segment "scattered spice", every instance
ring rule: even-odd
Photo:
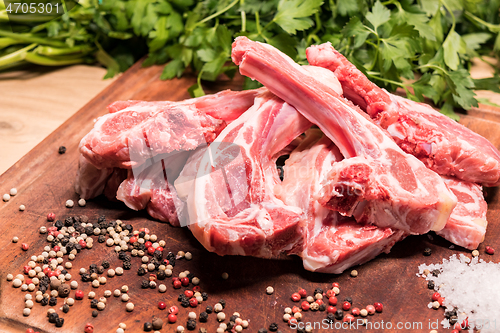
[[[472,256],[475,257],[479,256],[479,251],[477,250],[473,250],[472,252]]]
[[[491,246],[486,246],[485,248],[485,252],[490,255],[493,255],[495,252],[494,248],[490,247]]]
[[[19,207],[19,211],[25,211],[26,208],[25,205],[21,204]]]
[[[26,243],[22,243],[21,248],[22,246],[22,250],[27,251],[29,249],[29,245]]]
[[[428,247],[424,249],[423,254],[425,256],[430,256],[432,253],[432,249]]]
[[[222,273],[221,277],[223,278],[221,279],[227,280],[229,276],[227,272],[223,272],[225,273]]]
[[[358,275],[358,271],[356,270],[352,270],[350,274],[352,278],[353,277],[357,277]]]
[[[4,202],[8,202],[10,200],[11,196],[9,194],[5,193],[6,194],[3,194],[2,198]]]
[[[128,304],[127,302],[126,309],[126,310],[130,312],[134,310],[134,304],[130,302]]]
[[[72,208],[74,205],[74,201],[70,199],[71,200],[67,200],[65,204],[66,207],[68,208]]]
[[[273,294],[274,292],[274,288],[272,286],[268,286],[266,289],[266,293],[269,295]]]
[[[67,150],[65,146],[60,146],[58,149],[58,153],[60,154],[64,154],[66,151]]]
[[[84,207],[86,204],[86,200],[82,198],[78,200],[78,205],[82,207]]]

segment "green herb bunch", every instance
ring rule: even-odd
[[[138,59],[148,54],[142,65],[165,64],[161,79],[169,79],[182,76],[187,70],[196,74],[199,80],[189,90],[193,96],[203,95],[202,80],[215,81],[222,73],[232,78],[237,68],[230,62],[231,44],[236,36],[245,35],[251,39],[268,43],[278,48],[300,63],[306,64],[305,51],[310,44],[329,42],[377,84],[391,91],[402,88],[410,99],[421,101],[427,96],[445,113],[456,118],[453,109],[457,107],[467,109],[478,104],[473,89],[484,89],[500,92],[498,69],[493,63],[493,78],[475,80],[470,77],[471,60],[478,57],[486,62],[500,55],[500,0],[389,0],[385,1],[361,0],[200,0],[80,0],[73,8],[58,18],[45,18],[46,22],[30,21],[21,14],[7,16],[6,7],[0,7],[0,70],[28,61],[43,65],[61,65],[98,61],[108,68],[107,78],[128,68]],[[258,84],[247,79],[245,86],[249,88]],[[18,32],[10,32],[13,24]]]

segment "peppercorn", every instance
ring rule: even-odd
[[[327,307],[326,304],[325,305],[324,303],[319,306],[319,311],[325,311]]]
[[[335,318],[333,313],[328,313],[326,317],[326,321],[330,324],[334,322]]]
[[[199,304],[198,303],[197,299],[193,297],[194,298],[190,298],[189,300],[189,304],[191,307],[195,307]]]
[[[344,314],[342,310],[340,309],[338,309],[335,313],[334,315],[335,319],[340,320],[343,318]]]
[[[185,309],[186,308],[190,306],[190,304],[189,300],[182,300],[181,303],[181,307],[182,305]]]
[[[223,309],[225,308],[226,304],[226,303],[224,299],[220,299],[218,303],[220,303],[221,304]]]
[[[208,294],[206,292],[202,292],[201,295],[203,299],[203,301],[207,301],[208,297]]]
[[[374,305],[376,312],[380,312],[379,313],[383,311],[383,304],[379,302],[375,302]],[[441,303],[443,302],[440,302],[441,306],[442,305]]]
[[[428,247],[424,249],[423,255],[425,256],[429,256],[433,253],[432,252],[431,248],[428,248]]]
[[[49,301],[49,298],[47,297],[43,297],[40,303],[41,303],[42,306],[44,306],[48,305]]]
[[[163,320],[157,317],[154,317],[152,321],[152,328],[155,330],[160,330],[163,326]]]
[[[490,247],[491,246],[486,246],[485,248],[485,252],[490,255],[493,255],[495,252],[494,248]]]
[[[346,301],[342,304],[342,308],[344,311],[348,311],[350,309],[351,305],[351,303],[347,301]]]
[[[92,316],[95,317],[97,317],[99,313],[97,310],[93,310],[92,312]]]
[[[433,276],[437,277],[440,273],[440,270],[438,269],[436,269],[431,272]]]
[[[142,276],[146,274],[146,270],[141,266],[138,270],[137,273],[139,276]]]
[[[207,314],[211,314],[213,311],[213,307],[211,306],[207,306],[206,308],[206,312]]]
[[[276,323],[271,323],[269,326],[269,330],[272,332],[274,332],[278,330],[278,324]]]
[[[457,323],[458,319],[458,317],[456,316],[451,316],[449,319],[450,324],[453,325],[456,323]]]
[[[55,323],[56,321],[59,317],[59,315],[55,312],[51,312],[48,317],[49,318],[49,322],[51,323]]]
[[[63,298],[67,297],[70,293],[71,289],[69,285],[65,284],[61,284],[58,289],[58,296],[62,298]]]
[[[143,327],[144,331],[148,332],[152,330],[152,323],[148,322],[145,322]]]
[[[98,240],[99,243],[104,243],[106,241],[106,237],[103,235],[99,235]]]
[[[434,281],[433,280],[429,280],[428,283],[428,289],[429,289],[433,290],[435,287]]]
[[[54,306],[57,305],[57,298],[55,297],[51,297],[49,300],[49,304],[50,306]]]
[[[300,301],[301,297],[302,296],[298,293],[293,293],[291,296],[292,301],[296,302]]]
[[[263,328],[260,328],[258,331],[258,333],[268,333],[267,329]]]
[[[208,318],[208,313],[206,312],[201,312],[199,315],[199,321],[202,322],[207,322]]]
[[[60,154],[64,154],[66,151],[66,147],[64,146],[60,146],[58,149],[58,153]]]
[[[149,288],[149,281],[147,280],[143,280],[141,283],[141,287],[142,289],[146,289]]]
[[[62,318],[57,318],[55,322],[55,326],[58,327],[62,327],[64,324],[64,319]]]
[[[196,321],[194,320],[189,319],[187,322],[186,327],[189,330],[194,330],[196,327]]]
[[[123,269],[128,270],[132,269],[131,268],[131,262],[129,261],[124,261],[123,264]]]

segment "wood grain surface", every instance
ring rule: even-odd
[[[430,324],[443,319],[443,309],[435,310],[426,308],[432,294],[423,279],[416,278],[418,264],[437,263],[455,253],[464,253],[470,257],[470,251],[456,247],[451,249],[451,244],[437,236],[412,236],[397,244],[388,255],[382,255],[368,263],[356,268],[360,275],[351,278],[348,271],[340,275],[317,274],[305,271],[299,257],[284,257],[271,260],[233,256],[220,257],[205,250],[185,228],[175,228],[149,219],[144,212],[133,212],[120,203],[114,203],[101,198],[88,202],[86,207],[65,208],[65,200],[78,198],[73,189],[77,165],[79,140],[93,127],[93,120],[106,112],[105,106],[116,100],[136,99],[151,100],[179,100],[188,97],[186,90],[195,80],[189,77],[166,82],[158,80],[162,67],[142,68],[137,64],[86,105],[0,177],[0,195],[15,186],[19,193],[8,202],[0,202],[0,222],[2,233],[0,241],[0,332],[23,332],[30,326],[41,332],[83,332],[86,323],[91,322],[95,327],[94,332],[115,332],[120,322],[127,323],[127,332],[142,332],[143,323],[157,316],[166,322],[167,312],[158,309],[157,304],[161,299],[169,305],[180,305],[176,298],[185,288],[174,290],[168,277],[164,282],[167,286],[167,292],[162,294],[155,290],[139,288],[144,277],[140,277],[135,273],[140,265],[138,258],[132,258],[132,269],[120,277],[108,278],[107,284],[96,289],[81,281],[78,272],[79,268],[109,260],[113,268],[121,265],[112,249],[95,241],[93,249],[82,251],[73,262],[70,272],[86,295],[93,289],[99,298],[108,289],[112,291],[125,284],[130,287],[130,300],[136,305],[132,313],[125,312],[125,304],[112,296],[108,300],[106,309],[95,318],[91,316],[90,300],[86,297],[74,305],[66,315],[61,312],[62,298],[54,308],[66,322],[61,329],[48,322],[46,314],[49,307],[36,303],[30,316],[23,317],[24,293],[5,280],[8,273],[20,274],[32,255],[40,254],[47,242],[38,232],[39,226],[50,226],[46,219],[47,213],[54,212],[59,220],[69,216],[87,215],[93,223],[103,214],[109,220],[119,219],[137,228],[146,227],[166,241],[165,251],[189,251],[193,253],[193,261],[179,260],[174,269],[174,276],[187,269],[201,279],[201,289],[209,294],[208,301],[193,309],[180,308],[177,324],[165,324],[161,332],[174,332],[177,325],[186,325],[188,311],[202,312],[206,305],[213,305],[221,298],[228,302],[225,311],[227,318],[237,311],[251,323],[246,332],[255,332],[275,321],[282,332],[294,332],[282,320],[284,307],[296,305],[289,296],[300,288],[305,288],[311,296],[315,288],[329,289],[333,281],[340,283],[341,292],[338,298],[352,297],[354,306],[362,308],[375,302],[384,303],[384,312],[367,318],[375,328],[331,329],[315,329],[314,332],[402,332],[395,326],[400,323],[414,326],[407,332],[429,332]],[[487,137],[498,147],[500,143],[498,115],[494,109],[472,111],[461,120],[465,125]],[[488,216],[489,224],[485,242],[479,248],[482,258],[498,262],[499,253],[489,257],[484,252],[484,244],[500,248],[499,199],[496,189],[489,189],[488,194],[489,209]],[[230,82],[222,80],[206,89],[211,92],[231,87],[237,89],[241,81]],[[320,322],[327,316],[325,312],[304,312],[303,322]],[[211,313],[207,323],[198,323],[195,332],[203,326],[213,333],[218,325],[215,315]],[[431,257],[423,257],[422,252],[428,246],[434,251]],[[69,150],[62,156],[57,152],[59,145],[65,145]],[[275,292],[272,296],[265,293],[266,286],[274,286]],[[31,246],[27,252],[21,250],[21,242]],[[221,280],[222,272],[229,273],[229,279]],[[27,209],[22,212],[17,209],[22,203]],[[18,243],[10,242],[14,236],[20,237]]]
[[[32,65],[26,68],[0,73],[0,94],[2,101],[0,108],[0,139],[2,143],[0,147],[0,175],[5,171],[76,112],[92,98],[115,80],[113,79],[102,80],[107,70],[97,66],[80,65],[58,68],[50,68]]]

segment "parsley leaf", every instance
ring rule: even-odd
[[[293,35],[302,30],[310,28],[314,22],[310,17],[318,11],[323,2],[322,0],[280,0],[277,8],[277,12],[272,21],[276,23],[288,33]]]

